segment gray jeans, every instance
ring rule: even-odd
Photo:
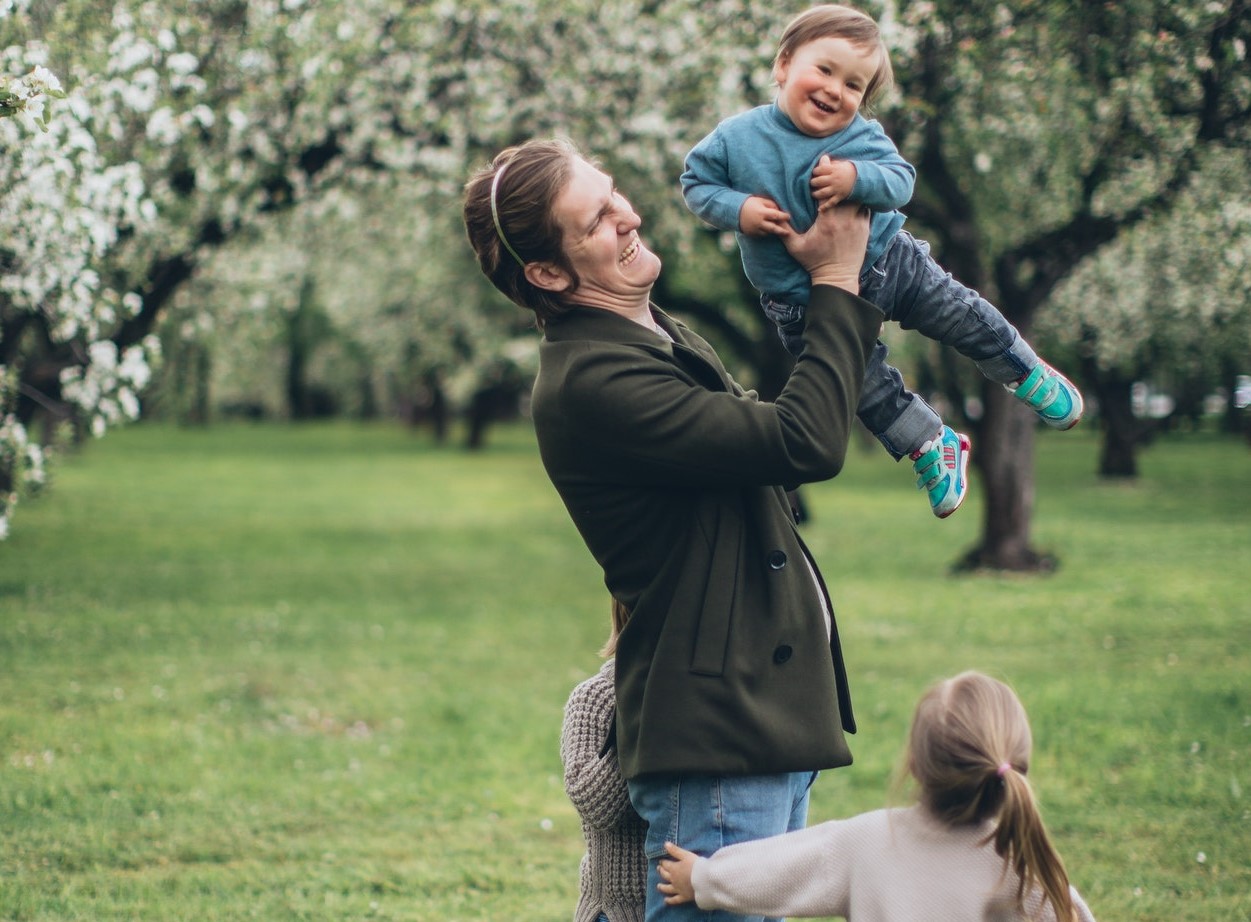
[[[974,291],[962,285],[932,259],[928,244],[901,230],[881,257],[860,277],[860,296],[882,309],[885,320],[898,322],[903,329],[914,329],[933,340],[948,345],[975,362],[981,373],[991,381],[1008,384],[1024,376],[1039,362],[1038,356],[997,308]],[[879,341],[870,355],[857,415],[896,460],[911,454],[932,438],[942,425],[941,417],[918,395],[908,390],[898,369],[886,362],[888,348]],[[802,351],[805,305],[778,302],[765,295],[760,299],[765,312],[776,325],[783,344],[796,357]]]

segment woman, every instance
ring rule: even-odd
[[[843,733],[855,728],[838,635],[826,589],[796,527],[784,487],[835,477],[843,464],[868,356],[881,323],[881,312],[856,296],[858,271],[867,239],[867,217],[854,206],[831,209],[805,234],[786,234],[787,246],[813,277],[805,350],[778,399],[768,404],[735,384],[709,344],[649,301],[661,264],[639,235],[641,220],[608,176],[565,141],[533,141],[502,152],[466,185],[464,213],[468,236],[486,276],[516,303],[533,311],[543,336],[532,408],[543,464],[614,596],[631,611],[616,654],[616,748],[634,807],[648,823],[648,858],[662,858],[666,838],[699,852],[804,826],[810,787],[817,771],[851,762]],[[665,906],[654,862],[649,870],[647,922],[702,917],[692,905]]]

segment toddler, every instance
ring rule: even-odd
[[[1027,716],[1016,695],[1005,684],[979,673],[967,672],[933,686],[920,700],[913,718],[905,764],[919,788],[919,804],[906,808],[880,810],[768,838],[727,846],[707,859],[667,842],[670,858],[660,860],[661,891],[671,905],[694,901],[700,909],[782,916],[841,916],[852,922],[886,922],[923,919],[932,922],[1027,922],[1093,922],[1093,915],[1070,882],[1043,824],[1027,777],[1032,743]]]
[[[784,31],[773,66],[777,101],[726,119],[688,153],[680,183],[689,208],[710,225],[736,233],[745,271],[787,349],[796,357],[803,348],[802,331],[810,287],[808,274],[788,254],[780,236],[790,224],[801,231],[813,223],[818,209],[847,199],[861,203],[873,211],[869,246],[862,270],[860,294],[906,329],[915,329],[971,358],[986,378],[1004,384],[1052,428],[1069,429],[1082,417],[1082,398],[1075,386],[1042,360],[994,306],[952,278],[929,256],[929,246],[902,229],[906,217],[898,210],[911,198],[916,173],[875,120],[866,119],[859,111],[894,81],[889,56],[873,18],[842,5],[824,4],[800,14]],[[880,342],[868,365],[857,415],[896,460],[910,458],[935,515],[943,519],[956,510],[965,497],[969,439],[949,428],[922,398],[906,390],[900,372],[885,362],[887,348]]]

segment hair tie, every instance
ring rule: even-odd
[[[493,179],[490,192],[490,204],[494,225],[501,243],[512,256],[519,266],[524,268],[525,263],[511,245],[504,234],[497,207],[497,191],[502,177],[511,161],[497,170]]]
[[[998,766],[996,774],[1001,780],[1013,768],[1009,762],[1003,762]]]

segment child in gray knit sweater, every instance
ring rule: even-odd
[[[1028,718],[1010,687],[981,673],[967,672],[933,686],[917,705],[907,750],[907,769],[919,788],[919,803],[909,808],[879,810],[785,834],[728,846],[707,859],[667,842],[670,859],[660,860],[661,891],[670,905],[694,901],[700,909],[775,916],[840,916],[852,922],[889,922],[924,919],[928,922],[980,922],[989,918],[1007,922],[1094,922],[1092,914],[1070,881],[1044,827],[1027,776],[1032,744]]]
[[[597,673],[574,688],[565,707],[561,744],[565,791],[580,815],[587,849],[580,866],[580,899],[574,915],[575,922],[644,922],[647,863],[644,848],[646,825],[631,806],[627,786],[620,770],[615,747],[609,743],[615,715],[614,659],[617,637],[629,614],[614,598],[612,608],[613,629],[601,654],[609,657]]]

